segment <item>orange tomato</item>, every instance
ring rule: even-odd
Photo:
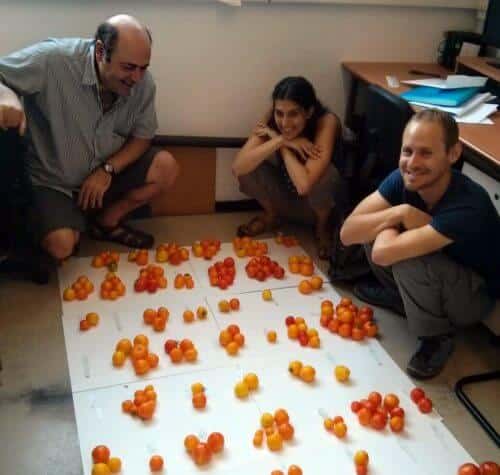
[[[184,445],[188,453],[192,454],[195,448],[199,443],[199,438],[194,435],[190,435],[186,436],[184,440]]]
[[[153,455],[150,459],[149,463],[150,469],[153,472],[162,470],[164,465],[164,462],[162,457],[158,455]]]
[[[192,452],[192,456],[194,460],[197,465],[204,465],[210,462],[212,454],[209,446],[205,443],[199,442],[194,448]]]
[[[213,453],[217,453],[223,450],[224,446],[224,438],[222,434],[218,432],[215,432],[210,434],[207,440],[207,443],[209,447]]]

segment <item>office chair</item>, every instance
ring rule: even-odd
[[[384,178],[398,167],[403,132],[406,125],[414,112],[407,101],[375,85],[368,85],[367,90],[366,116],[360,135],[360,145],[357,184],[357,194],[360,199],[375,191]]]
[[[45,258],[32,244],[29,231],[27,227],[29,208],[31,204],[31,185],[25,172],[24,155],[24,144],[15,130],[0,131],[0,273],[7,275],[17,275],[40,284],[46,283],[49,279],[48,266]]]

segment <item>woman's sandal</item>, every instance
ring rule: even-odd
[[[253,237],[258,235],[269,231],[273,231],[278,225],[277,221],[270,223],[266,222],[261,216],[257,216],[253,218],[247,223],[240,225],[237,229],[237,237],[244,237],[246,236]]]
[[[97,240],[114,242],[135,249],[149,249],[153,247],[154,241],[154,237],[151,235],[142,231],[135,229],[123,223],[119,223],[117,226],[111,227],[106,227],[95,221],[94,221],[89,224],[89,236]]]

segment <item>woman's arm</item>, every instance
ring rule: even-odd
[[[330,162],[335,144],[335,140],[340,126],[338,119],[332,113],[326,113],[318,122],[314,143],[315,148],[306,158],[303,164],[291,150],[298,151],[295,145],[300,146],[300,142],[307,140],[302,138],[291,140],[292,144],[285,143],[281,151],[283,159],[289,175],[296,188],[299,195],[306,195],[323,174]]]
[[[236,177],[250,173],[256,168],[265,160],[272,156],[282,146],[284,139],[275,131],[266,126],[272,114],[272,109],[269,109],[263,118],[258,124],[242,148],[237,154],[233,162],[232,167],[233,173]]]
[[[277,135],[271,139],[258,136],[255,131],[249,138],[243,147],[237,154],[233,162],[232,167],[233,174],[237,177],[239,176],[248,174],[258,167],[262,162],[272,156],[276,151],[280,149],[284,142],[282,135]]]

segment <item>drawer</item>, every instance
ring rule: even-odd
[[[463,174],[467,176],[485,188],[489,195],[499,214],[500,214],[500,182],[469,164],[470,163],[464,163],[462,170]]]

